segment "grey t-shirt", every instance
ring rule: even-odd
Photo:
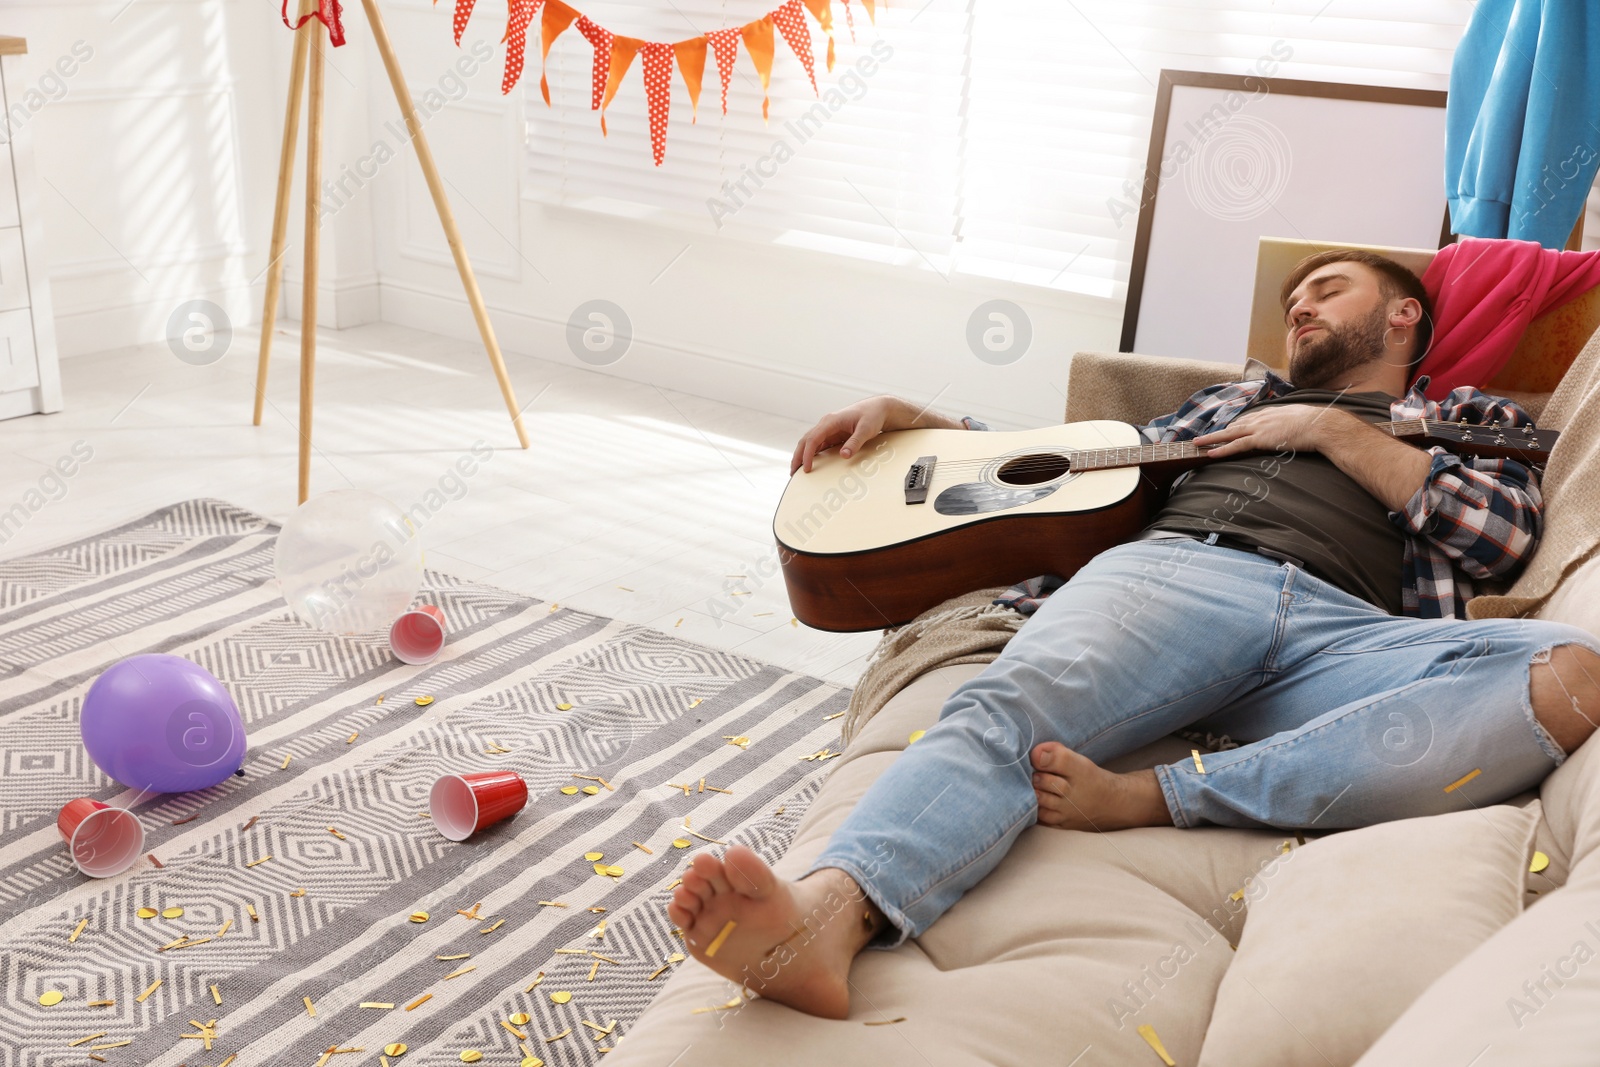
[[[1309,572],[1395,615],[1401,614],[1405,533],[1389,520],[1387,507],[1320,453],[1312,451],[1219,459],[1195,469],[1177,484],[1150,524],[1151,529],[1179,531],[1204,536],[1214,531],[1303,560]],[[1345,409],[1370,422],[1389,422],[1392,397],[1380,391],[1340,395],[1336,391],[1303,389],[1252,406],[1313,403]]]

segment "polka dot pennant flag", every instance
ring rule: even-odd
[[[854,31],[853,14],[850,4],[850,0],[842,0],[848,29],[850,34],[852,43],[856,40]]]
[[[683,78],[692,106],[692,123],[697,120],[698,99],[702,84],[708,43],[706,37],[704,35],[672,44],[678,68]]]
[[[833,69],[835,64],[835,48],[831,7],[831,0],[805,0],[805,6],[817,21],[820,28],[827,37],[826,68],[830,73]]]
[[[553,43],[579,16],[577,11],[559,0],[545,0],[541,23],[541,70],[540,87],[543,98],[548,107],[551,103],[546,68],[549,51]],[[594,106],[598,105],[597,95]],[[606,46],[609,51],[609,38]]]
[[[454,43],[459,46],[465,29],[475,4],[476,0],[456,0],[453,19]]]
[[[602,105],[602,96],[605,90],[612,54],[613,34],[584,16],[580,16],[577,21],[578,30],[592,44],[594,51],[594,59],[592,71],[592,95],[591,110],[599,110]]]
[[[805,20],[800,0],[788,0],[782,6],[774,10],[770,16],[775,26],[791,49],[801,61],[807,73],[815,94],[817,89],[814,71],[814,58],[809,29]]]
[[[317,9],[300,16],[297,21],[291,21],[287,9],[290,0],[283,0],[281,12],[284,23],[293,30],[299,30],[310,18],[317,18],[328,30],[330,43],[335,47],[344,46],[345,38],[342,22],[342,9],[339,0],[318,0]]]
[[[721,106],[723,115],[727,114],[727,96],[735,59],[740,32],[738,26],[706,33],[706,37],[716,63],[720,80],[721,94]]]
[[[654,164],[659,167],[664,160],[665,140],[670,104],[670,85],[673,63],[673,45],[665,43],[646,43],[641,47],[640,52],[648,110],[649,128]]]
[[[506,36],[507,49],[506,62],[502,83],[502,94],[508,94],[520,78],[525,64],[526,33],[543,0],[509,0],[509,15]]]
[[[768,119],[769,105],[768,91],[775,50],[775,37],[773,17],[769,15],[741,27],[741,36],[758,74],[763,92],[762,112],[764,121]]]

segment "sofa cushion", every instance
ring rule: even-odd
[[[1087,1063],[1161,1063],[1139,1030],[1147,1025],[1178,1063],[1195,1063],[1211,1013],[1213,994],[1233,955],[1230,945],[1250,898],[1239,891],[1281,857],[1285,835],[1263,831],[1156,828],[1096,835],[1035,826],[1024,832],[998,868],[920,937],[892,951],[870,950],[859,956],[852,971],[852,1014],[846,1021],[821,1020],[757,998],[730,1010],[693,1013],[694,1009],[728,1004],[738,988],[692,959],[683,964],[607,1060],[610,1067],[708,1065],[1001,1064],[1068,1063],[1092,1046]],[[776,871],[791,878],[802,873],[877,776],[900,754],[912,731],[932,726],[949,691],[984,668],[978,663],[936,669],[901,691],[866,724],[819,791]],[[1172,759],[1171,744],[1121,763]],[[864,1025],[904,1017],[895,1025]]]
[[[1222,980],[1199,1067],[1346,1067],[1356,1061],[1387,1027],[1438,978],[1521,912],[1527,867],[1539,814],[1537,802],[1527,807],[1497,805],[1476,810],[1395,821],[1321,839],[1293,853],[1269,890],[1253,906],[1234,963]],[[1430,1055],[1410,1062],[1455,1062]]]

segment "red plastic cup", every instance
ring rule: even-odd
[[[445,626],[443,613],[439,607],[429,604],[408,610],[392,624],[389,639],[392,651],[402,661],[408,664],[420,664],[429,662],[438,655],[445,641]]]
[[[430,812],[433,823],[447,839],[463,842],[472,835],[518,813],[525,807],[528,796],[527,785],[520,775],[511,770],[442,776],[433,785],[430,795]]]
[[[143,852],[144,834],[139,820],[131,812],[87,798],[78,798],[65,805],[58,816],[58,830],[69,847],[73,860],[81,872],[92,877],[105,877],[119,874],[132,866]]]

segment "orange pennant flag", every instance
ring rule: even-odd
[[[560,0],[546,0],[541,21],[541,74],[540,85],[542,96],[548,107],[551,103],[546,71],[548,54],[556,38],[567,29],[578,15],[575,10]]]
[[[701,90],[707,50],[707,37],[702,36],[678,42],[672,46],[679,70],[682,76],[691,101],[692,109],[692,122],[697,121],[698,98]]]
[[[805,0],[805,6],[817,21],[820,28],[828,38],[826,60],[826,69],[831,73],[835,64],[835,44],[834,39],[831,6],[831,0]]]
[[[739,28],[735,27],[709,32],[706,37],[718,69],[721,89],[721,106],[723,115],[727,115],[727,95],[737,51],[737,44],[740,32]]]
[[[640,39],[613,35],[611,44],[609,72],[601,105],[601,126],[603,135],[607,135],[605,113],[634,57],[645,42]]]
[[[520,78],[525,60],[526,32],[543,0],[508,0],[509,15],[506,36],[507,49],[506,64],[502,82],[502,94],[508,94]]]
[[[609,73],[614,35],[585,16],[580,16],[577,20],[577,25],[580,32],[592,44],[594,51],[592,78],[591,110],[599,110],[602,105],[602,98]]]
[[[869,19],[875,23],[875,0],[861,0],[869,16]]]
[[[818,92],[814,74],[814,57],[809,30],[802,9],[801,0],[787,0],[784,4],[772,12],[769,16],[795,55],[801,60],[813,87],[814,94]]]
[[[639,51],[646,91],[649,128],[654,164],[659,167],[664,159],[665,137],[670,106],[670,82],[674,49],[671,44],[653,42],[643,44]]]
[[[775,49],[774,22],[770,15],[742,26],[741,35],[758,73],[763,90],[763,117],[765,122],[768,116],[769,104],[768,90]]]

